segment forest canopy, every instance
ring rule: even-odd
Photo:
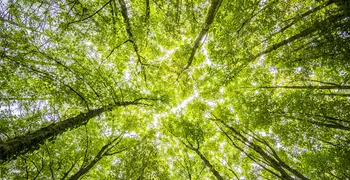
[[[2,0],[0,4],[0,179],[184,179],[236,179],[240,180],[271,179],[350,179],[350,3],[345,0],[131,0]]]

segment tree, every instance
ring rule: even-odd
[[[261,139],[254,134],[253,137],[254,139],[268,147],[268,149],[273,152],[267,153],[262,147],[255,143],[249,140],[234,128],[225,123],[224,121],[216,118],[215,121],[219,121],[222,125],[230,130],[234,134],[233,137],[239,141],[255,151],[257,153],[267,162],[263,162],[265,163],[280,173],[280,175],[275,175],[277,174],[269,170],[268,171],[273,174],[282,179],[293,179],[291,175],[290,175],[285,171],[287,170],[291,173],[296,177],[300,179],[308,179],[302,174],[296,170],[289,166],[283,161],[281,160],[274,149],[265,141]],[[232,142],[233,146],[244,152],[243,148],[238,147],[236,144],[228,134],[218,125],[220,129],[231,142]],[[258,161],[254,159],[251,155],[247,154],[248,157],[250,158],[254,161],[258,163]],[[264,168],[266,168],[264,166],[260,165]]]
[[[2,162],[10,160],[14,158],[15,156],[27,153],[33,149],[36,149],[41,144],[45,142],[45,140],[51,139],[57,136],[70,129],[73,129],[83,125],[86,125],[90,119],[96,117],[104,112],[112,110],[119,106],[124,106],[142,104],[138,102],[144,98],[140,99],[137,99],[131,102],[123,102],[111,105],[104,107],[98,109],[90,110],[86,113],[81,113],[74,117],[64,120],[60,122],[51,124],[36,131],[25,135],[19,136],[6,140],[6,142],[0,142],[1,158]],[[106,144],[105,150],[108,146]],[[105,151],[103,150],[101,153]]]
[[[9,179],[272,179],[348,179],[350,175],[349,103],[350,13],[349,3],[345,0],[307,0],[303,1],[253,0],[224,1],[220,0],[149,0],[53,1],[20,0],[0,2],[0,178]]]
[[[73,180],[78,179],[80,178],[91,170],[103,157],[107,156],[111,156],[122,152],[126,150],[127,149],[123,149],[116,151],[112,151],[112,147],[113,148],[117,145],[118,145],[121,140],[121,136],[124,134],[122,134],[111,140],[112,141],[103,146],[91,162],[84,167],[82,167],[74,174],[68,179]],[[64,179],[64,178],[65,177],[61,178]]]
[[[197,127],[190,123],[185,121],[180,122],[180,126],[177,126],[176,129],[181,129],[180,132],[184,134],[182,138],[178,136],[173,132],[174,127],[173,127],[169,130],[171,134],[179,139],[179,140],[185,147],[194,152],[198,155],[205,165],[212,173],[218,180],[223,180],[223,178],[210,161],[205,156],[200,150],[201,144],[203,143],[204,137],[204,132],[200,129],[197,128]],[[183,126],[185,127],[180,127]]]

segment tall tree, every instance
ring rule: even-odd
[[[53,138],[71,129],[71,130],[80,126],[85,125],[89,122],[90,119],[95,117],[107,111],[110,111],[120,106],[136,105],[141,104],[139,101],[145,98],[140,98],[142,99],[137,99],[133,101],[127,102],[122,102],[97,109],[91,110],[85,113],[81,113],[75,117],[69,118],[57,123],[54,123],[46,127],[39,129],[34,132],[24,135],[8,139],[4,142],[0,142],[1,161],[4,162],[12,159],[19,155],[22,155],[29,152],[34,149],[38,148],[40,144],[44,143],[45,141]],[[105,149],[109,146],[105,146],[107,147],[103,149]]]

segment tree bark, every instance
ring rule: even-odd
[[[190,57],[187,64],[182,70],[180,73],[180,74],[191,66],[192,63],[196,52],[198,50],[200,43],[200,42],[208,31],[210,26],[214,20],[215,15],[221,4],[222,0],[212,0],[210,8],[208,13],[206,19],[204,26],[199,34],[196,39],[193,47],[191,53]]]
[[[193,149],[191,150],[195,151],[198,156],[200,156],[200,157],[205,164],[210,170],[213,174],[218,180],[223,180],[223,176],[222,178],[221,175],[219,173],[213,166],[206,158],[198,149]]]
[[[187,148],[193,151],[199,156],[206,166],[207,167],[208,167],[215,177],[219,180],[223,180],[223,178],[219,173],[207,159],[200,151],[199,148],[200,148],[198,140],[197,143],[197,147],[193,147],[195,146],[187,140],[188,144],[187,144],[180,138],[176,136],[175,135],[173,132],[169,131],[171,134],[178,138],[183,145]]]
[[[264,51],[261,52],[254,56],[253,57],[252,59],[254,60],[259,57],[265,54],[267,54],[278,49],[279,48],[288,44],[289,43],[294,42],[294,41],[307,36],[315,32],[325,25],[328,23],[326,22],[330,22],[334,23],[346,17],[344,14],[339,14],[341,15],[335,15],[328,18],[322,21],[317,22],[310,27],[304,30],[297,34],[290,37],[271,46]]]
[[[285,115],[281,115],[284,117],[293,119],[301,121],[304,121],[315,125],[321,127],[325,127],[329,128],[342,130],[349,131],[350,131],[350,127],[346,126],[342,124],[337,123],[333,121],[328,121],[328,123],[327,123],[320,121],[316,121],[304,119],[297,117],[289,116]]]
[[[142,65],[144,65],[144,63],[142,63],[137,44],[136,45],[135,40],[131,30],[131,26],[130,19],[128,16],[128,10],[126,6],[126,4],[124,0],[119,0],[119,3],[121,7],[121,11],[124,21],[126,30],[130,40],[128,41],[131,42],[133,45],[133,47],[138,59],[138,62]]]
[[[103,157],[120,153],[126,150],[126,149],[112,153],[110,153],[110,150],[118,144],[121,140],[121,138],[123,134],[120,134],[119,136],[115,138],[110,142],[103,146],[92,161],[86,166],[82,168],[69,178],[69,180],[77,180],[84,175],[90,171],[95,165],[95,164],[99,162]]]
[[[0,141],[0,164],[13,159],[16,159],[17,156],[25,154],[39,148],[40,144],[42,144],[47,140],[49,140],[69,130],[70,129],[74,129],[79,127],[87,123],[91,119],[107,111],[113,110],[115,108],[119,106],[124,106],[140,104],[136,102],[142,99],[136,99],[138,100],[127,102],[122,102],[92,110],[85,113],[81,113],[74,117],[61,121],[57,123],[54,123],[30,133],[12,138],[4,141]]]
[[[110,3],[113,1],[111,0],[108,1],[108,2],[103,5],[103,6],[93,13],[88,16],[78,20],[73,21],[68,23],[68,25],[79,22],[82,22],[90,18],[91,18],[97,14],[103,9]]]
[[[325,3],[318,6],[314,8],[307,11],[300,15],[296,15],[296,16],[290,19],[287,20],[291,20],[294,19],[291,23],[287,24],[287,25],[277,32],[272,34],[271,37],[276,35],[277,34],[282,33],[287,29],[291,27],[297,23],[297,22],[310,15],[311,14],[323,9],[324,8],[334,3],[334,1],[332,0],[330,0],[326,2]]]
[[[77,180],[84,175],[89,172],[92,167],[94,167],[94,166],[98,161],[102,159],[102,156],[100,155],[100,151],[99,154],[85,167],[79,170],[79,171],[69,178],[69,180]]]
[[[329,128],[342,130],[349,131],[350,131],[350,127],[345,126],[337,123],[335,125],[334,123],[332,124],[325,123],[319,122],[311,121],[309,122],[315,125],[320,126],[321,126]]]
[[[259,87],[256,88],[271,89],[350,89],[350,86],[261,86]]]
[[[219,121],[226,127],[239,137],[241,138],[241,140],[256,152],[262,156],[266,161],[268,161],[272,168],[273,168],[278,171],[281,175],[283,179],[288,179],[292,180],[293,178],[283,169],[286,169],[300,179],[305,180],[309,179],[307,178],[299,172],[296,170],[292,168],[282,161],[277,155],[276,153],[275,156],[277,156],[277,160],[273,157],[268,154],[258,145],[250,141],[239,132],[235,129],[227,124],[223,121],[219,119],[216,119]]]

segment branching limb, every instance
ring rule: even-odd
[[[116,153],[120,153],[128,149],[126,148],[125,148],[119,151],[111,152],[109,151],[113,148],[118,145],[121,140],[122,140],[122,135],[123,137],[124,133],[121,133],[121,134],[108,143],[102,147],[95,157],[89,164],[85,166],[80,168],[79,171],[70,177],[70,180],[77,180],[83,176],[91,170],[103,157],[118,154]]]
[[[131,40],[127,39],[129,40],[127,40],[121,44],[118,45],[114,47],[106,57],[106,58],[102,60],[99,66],[100,67],[104,62],[105,61],[111,56],[114,51],[120,47],[128,42],[131,42]]]
[[[255,10],[255,9],[253,10],[252,15],[243,22],[240,27],[237,31],[237,34],[241,33],[240,32],[244,27],[249,22],[254,18],[260,13],[272,5],[278,1],[279,0],[274,0],[276,1],[273,1],[267,5],[265,6],[255,13],[254,14]],[[258,3],[260,3],[259,1]],[[255,7],[257,7],[256,5]]]
[[[222,0],[212,0],[210,8],[206,18],[205,23],[201,31],[197,37],[194,44],[193,48],[192,48],[190,57],[189,57],[187,65],[181,70],[178,76],[180,77],[181,73],[188,69],[191,65],[194,59],[194,57],[197,51],[200,46],[201,41],[208,31],[211,24],[213,23],[214,19],[215,16],[222,2]]]
[[[99,9],[97,11],[86,17],[75,21],[69,22],[68,25],[75,23],[84,21],[94,16],[98,13],[105,7],[110,3],[113,1],[111,0],[110,0],[106,3]]]

